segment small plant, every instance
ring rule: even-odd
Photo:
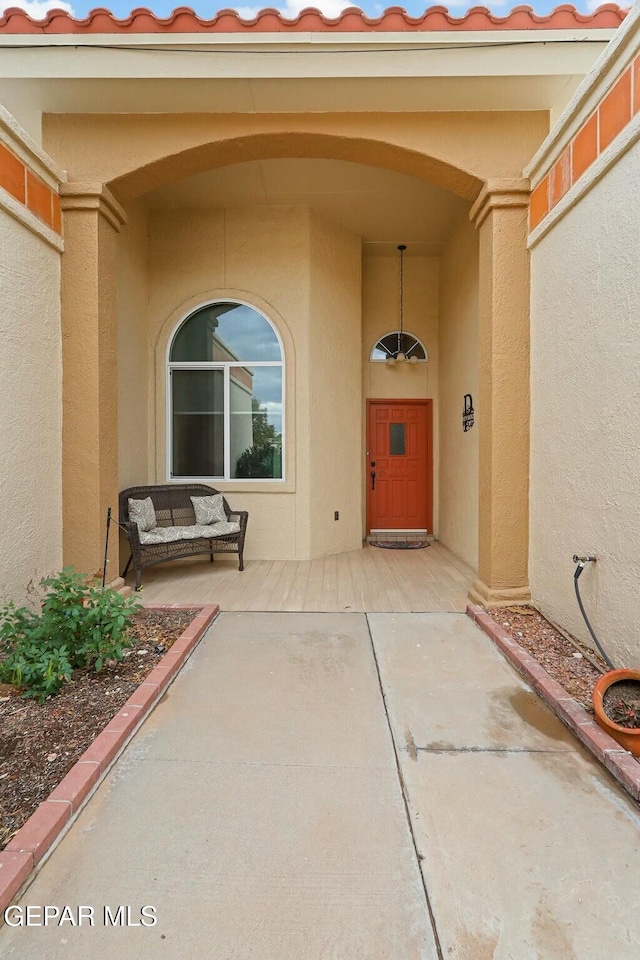
[[[640,728],[640,708],[627,705],[622,699],[614,700],[607,710],[609,718],[619,725],[632,729]]]
[[[40,614],[9,602],[0,608],[0,680],[23,688],[25,697],[34,697],[41,702],[58,691],[64,682],[70,679],[73,669],[92,667],[97,671],[101,670],[106,660],[121,660],[125,646],[132,644],[126,634],[132,617],[140,605],[138,598],[126,597],[109,588],[103,590],[70,568],[65,568],[59,575],[41,580],[41,586],[45,591]]]
[[[608,718],[620,726],[630,729],[640,729],[640,682],[632,679],[618,681],[610,685],[603,697],[603,708]]]

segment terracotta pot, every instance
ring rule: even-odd
[[[628,669],[618,669],[609,672],[600,677],[594,688],[592,698],[596,720],[600,727],[604,730],[625,749],[632,753],[635,757],[640,758],[640,728],[630,729],[613,722],[606,714],[603,707],[603,697],[611,685],[623,680],[635,680],[640,682],[640,671]]]

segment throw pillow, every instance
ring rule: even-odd
[[[155,511],[151,497],[148,497],[143,500],[128,499],[128,504],[130,521],[135,522],[140,532],[147,532],[156,527],[156,516]]]
[[[194,508],[197,525],[208,525],[220,522],[226,522],[227,518],[223,503],[223,494],[217,494],[212,496],[196,497],[191,497]]]

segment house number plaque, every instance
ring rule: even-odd
[[[472,428],[474,424],[474,411],[472,398],[472,394],[465,394],[464,397],[463,413],[462,418],[463,431],[466,432]]]

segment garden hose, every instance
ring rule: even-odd
[[[574,554],[573,562],[577,564],[574,574],[574,584],[577,601],[582,615],[592,638],[600,654],[611,671],[616,668],[605,652],[598,639],[593,629],[586,612],[581,597],[578,582],[579,578],[583,571],[587,562],[596,562],[595,556],[587,556],[581,557]]]

